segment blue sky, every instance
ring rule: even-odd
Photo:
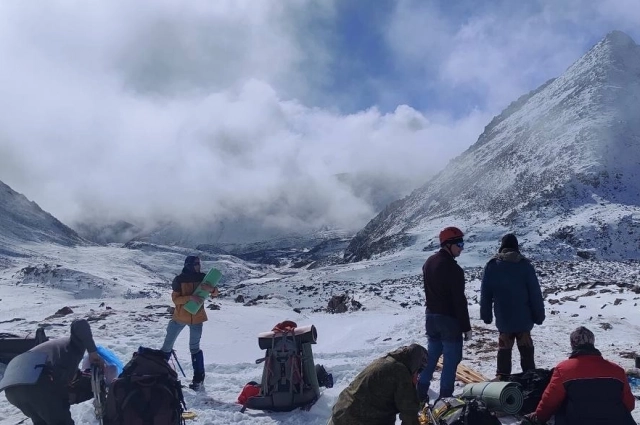
[[[174,219],[189,223],[204,218],[229,219],[244,214],[275,228],[333,226],[357,229],[377,213],[371,198],[400,198],[425,182],[476,141],[485,126],[513,100],[561,73],[610,31],[618,28],[640,42],[640,8],[637,0],[456,0],[137,0],[113,0],[96,5],[80,0],[56,0],[44,3],[0,2],[0,56],[8,59],[0,71],[0,179],[66,222],[127,219],[134,222]]]
[[[508,100],[503,97],[494,104],[489,97],[487,81],[477,84],[453,84],[443,81],[441,67],[447,56],[462,48],[461,34],[467,29],[480,24],[475,43],[504,48],[500,56],[511,65],[504,70],[508,75],[497,73],[493,84],[498,85],[506,77],[513,86],[512,100],[561,73],[608,32],[617,29],[625,31],[635,39],[640,41],[639,18],[630,1],[589,2],[585,1],[479,1],[465,0],[453,2],[442,0],[437,1],[353,0],[346,2],[337,2],[333,21],[325,24],[334,28],[331,46],[335,63],[331,70],[331,81],[325,88],[334,93],[349,93],[349,100],[340,102],[343,109],[350,111],[377,105],[383,110],[393,110],[397,104],[406,104],[423,111],[444,111],[455,116],[467,114],[473,108],[490,108],[505,107]],[[407,62],[401,48],[394,44],[393,33],[405,25],[406,29],[404,43],[420,45],[422,37],[435,37],[441,45],[437,48],[426,42],[423,52],[413,52],[412,62]],[[393,87],[392,95],[376,88],[380,86]],[[516,45],[508,40],[523,37]],[[493,19],[493,24],[481,24],[488,19]],[[482,60],[472,66],[483,67]],[[438,28],[433,33],[433,20]],[[607,8],[608,14],[601,13]]]

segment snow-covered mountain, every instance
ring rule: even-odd
[[[136,225],[122,220],[110,223],[78,222],[71,224],[81,237],[96,243],[104,245],[111,243],[125,244],[134,243],[146,243],[154,245],[185,247],[212,253],[233,255],[245,260],[259,263],[277,265],[291,264],[303,262],[307,264],[316,263],[320,259],[322,263],[333,262],[341,262],[345,247],[355,232],[339,229],[334,229],[324,226],[314,230],[292,228],[287,230],[270,228],[260,221],[247,217],[240,217],[231,222],[221,220],[186,224],[171,220],[157,223],[149,223]]]
[[[20,245],[27,242],[45,242],[54,243],[66,246],[73,246],[79,244],[87,244],[88,242],[80,237],[77,233],[43,210],[34,202],[30,201],[23,195],[16,192],[0,180],[0,253],[9,255],[22,253]]]
[[[460,225],[478,243],[491,227],[497,231],[489,236],[497,239],[502,231],[515,230],[531,250],[535,250],[540,257],[617,259],[640,258],[640,102],[640,47],[626,34],[615,30],[607,35],[563,74],[517,100],[491,121],[475,144],[448,164],[446,168],[427,183],[406,197],[391,204],[352,239],[345,253],[345,260],[356,261],[416,244],[432,242],[443,225]]]

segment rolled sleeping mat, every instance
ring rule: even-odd
[[[315,344],[317,341],[317,331],[314,325],[307,325],[294,328],[294,333],[296,340],[302,343],[308,343]],[[274,337],[278,337],[282,335],[281,333],[278,333],[271,331],[267,332],[263,332],[258,335],[259,345],[260,349],[267,349],[272,347],[272,341]]]
[[[496,411],[500,411],[510,415],[517,414],[521,409],[523,405],[523,395],[519,384],[514,382],[482,382],[480,383],[467,384],[463,389],[462,397],[475,397],[481,399],[486,405],[489,410]]]

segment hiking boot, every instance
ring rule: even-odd
[[[192,365],[194,373],[193,379],[191,384],[189,384],[189,388],[194,390],[198,390],[202,388],[205,376],[204,365],[203,353],[201,350],[196,353],[192,354]]]
[[[499,349],[497,355],[497,365],[496,376],[510,376],[512,369],[512,349]]]
[[[200,373],[196,374],[194,372],[194,376],[192,381],[189,385],[189,389],[190,388],[197,391],[198,390],[202,389],[204,385],[204,381],[205,375],[204,373]]]
[[[530,370],[535,370],[535,364],[534,355],[535,351],[534,347],[523,346],[519,346],[518,348],[520,352],[522,372],[526,372]]]
[[[202,381],[194,381],[188,385],[189,388],[195,391],[198,391],[204,388],[204,382]]]

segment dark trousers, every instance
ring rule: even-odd
[[[70,406],[67,391],[63,391],[51,381],[49,377],[43,374],[40,380],[34,385],[21,385],[8,388],[5,391],[5,396],[10,403],[22,411],[23,414],[31,419],[34,425],[75,425],[70,413]]]
[[[534,352],[534,347],[530,332],[520,332],[516,333],[500,333],[498,344],[497,367],[496,375],[500,378],[504,378],[512,374],[512,351],[515,342],[520,353],[522,371],[525,372],[529,370],[535,369]]]

